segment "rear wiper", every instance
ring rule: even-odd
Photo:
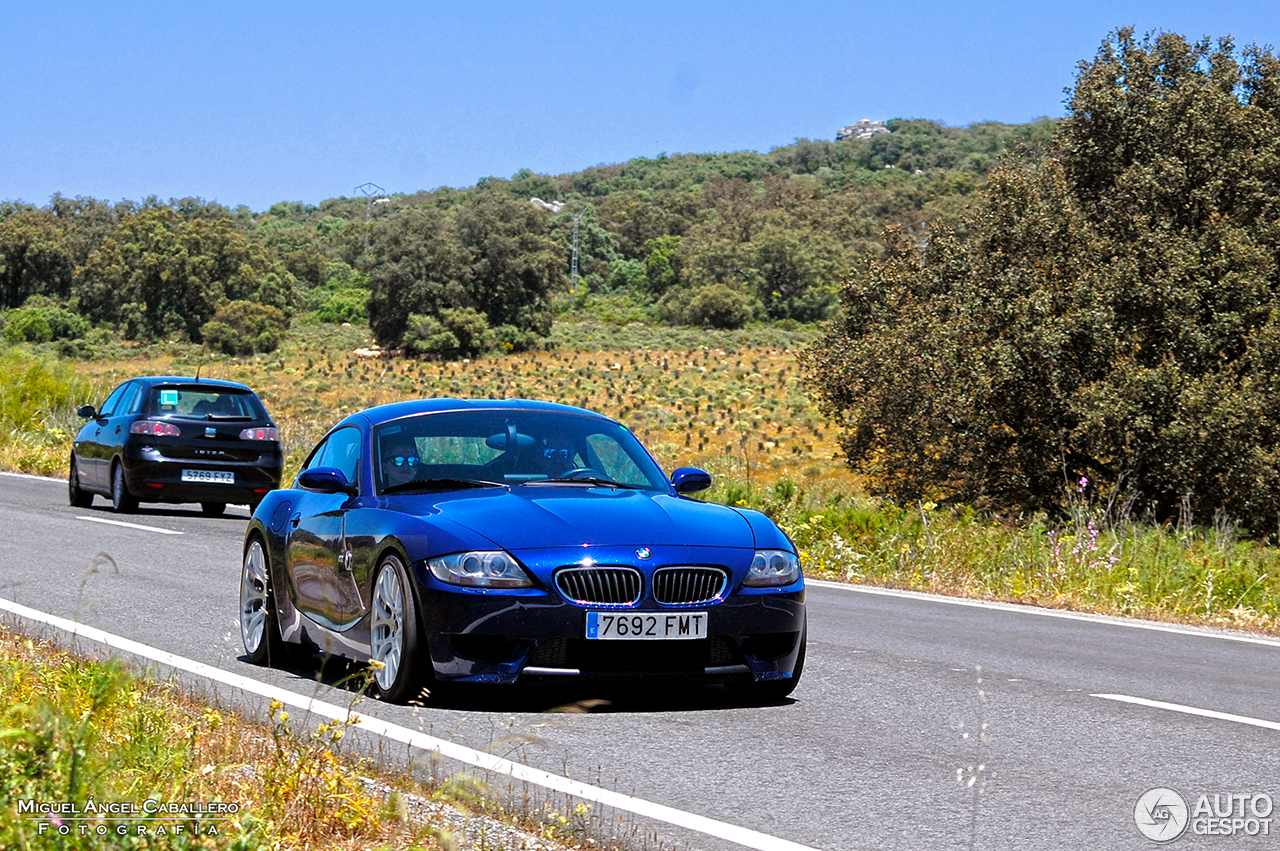
[[[448,477],[416,480],[388,486],[381,491],[382,494],[413,492],[425,492],[443,490],[455,490],[486,487],[501,487],[495,482],[480,480]]]
[[[219,414],[211,413],[206,415],[206,419],[210,421],[224,421],[228,422],[235,421],[253,421],[253,417],[237,414]]]
[[[522,485],[535,485],[554,484],[558,485],[571,484],[583,484],[591,486],[598,486],[623,489],[645,490],[645,486],[632,484],[620,483],[604,477],[581,476],[538,479],[523,482]]]

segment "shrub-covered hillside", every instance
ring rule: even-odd
[[[46,206],[0,203],[0,295],[4,338],[10,342],[64,340],[67,353],[89,353],[107,332],[134,340],[183,339],[230,353],[270,350],[291,321],[370,323],[380,343],[423,355],[456,356],[491,349],[528,349],[542,343],[556,308],[589,305],[603,297],[654,322],[730,328],[765,319],[812,321],[829,315],[841,277],[880,253],[883,226],[895,223],[920,236],[938,221],[959,225],[990,170],[1012,144],[1036,150],[1052,135],[1054,122],[949,128],[930,121],[890,121],[888,136],[836,142],[802,140],[766,153],[681,154],[593,167],[552,177],[523,170],[508,179],[489,177],[466,189],[447,188],[375,199],[339,197],[314,206],[282,201],[263,213],[192,199],[111,202],[56,194]],[[576,229],[579,275],[570,300],[572,248]]]

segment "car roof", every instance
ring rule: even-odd
[[[347,422],[359,416],[373,426],[404,417],[422,414],[452,411],[510,411],[551,412],[593,417],[612,422],[609,417],[590,410],[562,404],[535,400],[517,399],[492,400],[486,399],[430,398],[396,402],[373,407],[348,416],[343,422]]]
[[[154,386],[174,384],[207,386],[211,388],[254,392],[248,385],[233,381],[191,376],[174,376],[140,376],[130,379],[150,386]]]

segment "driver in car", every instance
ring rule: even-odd
[[[391,439],[383,445],[382,460],[382,473],[386,488],[415,480],[420,460],[416,444],[412,438],[401,435]]]

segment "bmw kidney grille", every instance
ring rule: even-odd
[[[633,605],[640,599],[642,588],[642,575],[635,568],[623,566],[568,567],[557,573],[555,579],[557,587],[565,597],[576,603],[595,605]]]
[[[680,605],[708,603],[717,600],[723,595],[727,582],[727,575],[724,570],[714,567],[692,566],[663,567],[655,571],[653,582],[653,594],[658,603],[669,605]]]

